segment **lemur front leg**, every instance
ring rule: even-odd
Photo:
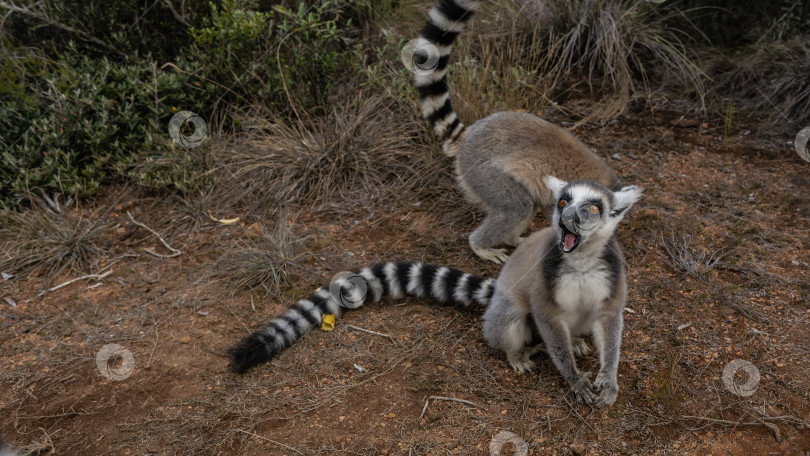
[[[548,321],[535,315],[535,321],[549,355],[560,372],[569,384],[578,401],[592,405],[597,398],[592,385],[586,374],[578,370],[575,360],[570,331],[566,323],[553,318]]]
[[[601,392],[594,405],[600,408],[613,404],[617,398],[618,390],[617,374],[620,352],[623,322],[623,316],[621,312],[617,314],[604,316],[593,323],[593,338],[600,358],[600,370],[593,384],[593,392]]]

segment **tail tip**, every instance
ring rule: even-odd
[[[275,352],[270,347],[255,334],[251,334],[227,351],[227,354],[230,360],[229,366],[232,371],[239,374],[243,374],[249,369],[254,366],[270,360]]]

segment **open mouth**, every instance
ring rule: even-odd
[[[578,245],[580,240],[580,236],[574,233],[569,230],[561,223],[560,225],[562,229],[562,236],[561,240],[560,245],[561,250],[565,253],[569,253],[573,251]]]

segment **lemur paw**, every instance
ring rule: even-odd
[[[600,373],[596,378],[592,386],[592,390],[595,392],[602,391],[598,398],[594,403],[594,406],[598,408],[602,408],[613,404],[617,398],[618,392],[618,385],[616,381]]]
[[[532,371],[536,366],[533,361],[529,359],[532,353],[531,349],[527,350],[525,349],[517,353],[507,355],[508,362],[512,367],[516,373],[528,373]]]
[[[493,263],[499,264],[504,263],[508,258],[508,254],[506,253],[506,249],[480,248],[473,248],[474,253],[481,258],[485,260],[495,262]]]
[[[589,379],[583,374],[571,387],[579,403],[592,404],[596,401],[597,397],[593,390],[593,387]]]
[[[572,350],[575,356],[580,357],[586,356],[591,352],[590,348],[587,344],[584,339],[577,337],[572,338]]]

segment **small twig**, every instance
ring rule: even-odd
[[[113,273],[112,269],[102,274],[92,274],[86,275],[69,280],[61,284],[55,286],[48,289],[43,290],[37,295],[38,297],[42,296],[47,293],[55,291],[76,282],[89,279],[101,280]]]
[[[237,428],[238,431],[255,437],[275,444],[292,451],[296,452],[298,454],[303,455],[305,454],[298,450],[283,443],[264,437],[251,432],[245,431]]]
[[[688,415],[686,416],[682,416],[683,419],[694,419],[714,423],[735,426],[750,426],[763,425],[769,428],[772,432],[776,441],[781,443],[781,435],[778,428],[775,424],[765,421],[768,417],[758,418],[753,421],[743,423],[729,420],[708,418],[709,417],[693,416]]]
[[[480,406],[470,401],[454,398],[438,396],[430,396],[426,401],[422,411],[419,417],[419,419],[423,418],[428,408],[429,404],[431,400],[438,400],[458,402],[478,408],[482,408]]]
[[[397,344],[394,338],[390,335],[370,330],[347,324],[346,327],[352,329],[370,334],[379,336],[387,338],[396,346]]]
[[[127,215],[133,223],[147,230],[159,239],[164,246],[173,253],[169,255],[165,255],[157,253],[149,249],[144,248],[143,250],[147,253],[160,258],[170,258],[178,256],[182,254],[181,251],[173,248],[156,232],[152,229],[146,225],[142,223],[135,220],[132,216],[128,210]]]
[[[164,0],[164,3],[169,9],[177,21],[190,28],[191,26],[185,18],[177,11],[169,0]]]
[[[121,256],[114,259],[102,269],[98,272],[101,273],[110,268],[122,259],[127,258],[138,258],[141,256],[138,254],[125,254]]]

